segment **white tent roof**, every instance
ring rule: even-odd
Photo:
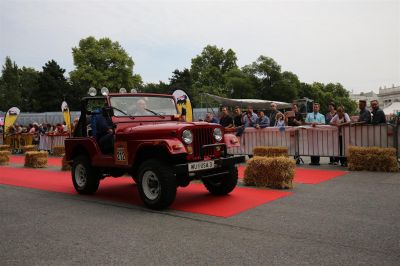
[[[267,100],[253,99],[231,99],[218,96],[206,93],[205,94],[219,103],[223,105],[230,106],[235,106],[246,107],[249,105],[253,106],[254,109],[265,110],[269,110],[270,108],[271,103],[276,103],[278,109],[287,109],[291,108],[291,104],[290,103],[274,101]]]
[[[400,112],[400,102],[393,102],[392,104],[383,109],[383,110],[385,114],[385,115],[396,114],[398,112]]]

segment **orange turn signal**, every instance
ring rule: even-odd
[[[193,152],[193,148],[190,144],[189,146],[188,144],[187,149],[188,154],[192,154]]]

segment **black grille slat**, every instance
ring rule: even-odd
[[[205,127],[201,127],[203,128],[196,128],[193,130],[194,140],[194,146],[193,144],[194,150],[194,156],[196,157],[200,157],[200,152],[203,145],[211,144],[215,143],[213,141],[213,128]],[[213,149],[211,148],[207,148],[203,151],[205,156],[213,155]]]

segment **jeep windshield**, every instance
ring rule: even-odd
[[[136,96],[114,96],[110,98],[111,106],[115,108],[114,111],[114,115],[119,117],[136,116],[168,116],[178,114],[177,109],[173,98],[166,97],[148,96],[144,97]]]

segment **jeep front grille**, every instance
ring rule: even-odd
[[[205,127],[203,128],[197,128],[193,129],[193,142],[194,156],[196,157],[200,157],[201,153],[200,154],[202,145],[212,144],[214,143],[213,132],[213,128]],[[202,151],[204,156],[209,156],[214,154],[214,149],[212,148],[206,148]]]

